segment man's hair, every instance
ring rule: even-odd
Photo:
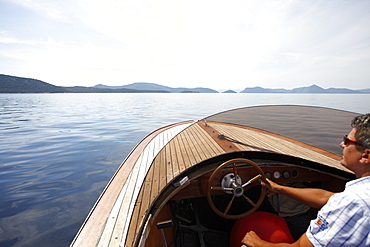
[[[356,131],[355,135],[356,141],[357,141],[363,145],[363,148],[368,149],[370,148],[370,113],[368,113],[356,117],[353,119],[351,124],[354,129],[355,127]]]

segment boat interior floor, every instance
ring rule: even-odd
[[[206,197],[201,197],[197,198],[193,198],[169,201],[169,204],[172,212],[173,220],[175,230],[174,243],[169,243],[169,246],[181,246],[204,247],[206,246],[221,247],[229,246],[230,237],[230,233],[236,220],[226,219],[217,215],[208,204]],[[285,219],[294,239],[298,239],[307,229],[311,218],[307,213],[306,213],[284,218]],[[257,211],[262,211],[277,214],[276,212],[267,199],[265,199]]]

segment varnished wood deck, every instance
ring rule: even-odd
[[[137,160],[133,161],[127,160],[122,164],[121,168],[104,192],[72,244],[74,246],[132,246],[138,239],[137,233],[144,222],[143,220],[148,212],[149,207],[160,192],[174,177],[188,168],[204,160],[224,153],[236,151],[266,151],[286,154],[306,159],[344,170],[339,164],[339,156],[312,147],[277,135],[250,128],[213,122],[206,122],[201,121],[194,124],[185,123],[156,133],[140,150],[141,154]],[[217,138],[219,133],[237,142],[232,142]],[[118,184],[113,180],[119,180]]]

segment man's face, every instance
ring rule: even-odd
[[[341,162],[342,165],[353,171],[357,176],[359,173],[358,169],[360,168],[359,163],[362,157],[362,153],[361,148],[359,148],[354,144],[349,142],[346,146],[343,141],[340,145],[343,149],[343,154]],[[355,136],[356,130],[357,129],[353,128],[348,135],[348,138],[356,141]]]

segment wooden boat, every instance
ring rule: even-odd
[[[280,215],[287,220],[295,219],[303,226],[296,226],[293,230],[307,227],[302,220],[315,215],[316,210],[284,198],[265,198],[265,191],[256,180],[267,177],[274,181],[292,186],[320,187],[333,191],[342,191],[346,182],[354,178],[353,173],[340,165],[341,151],[339,145],[342,136],[350,131],[350,121],[357,114],[328,108],[301,106],[257,106],[237,109],[220,113],[198,121],[187,121],[167,126],[153,132],[140,142],[124,161],[106,187],[77,234],[70,246],[228,246],[232,228],[237,219],[256,211],[264,211]]]

